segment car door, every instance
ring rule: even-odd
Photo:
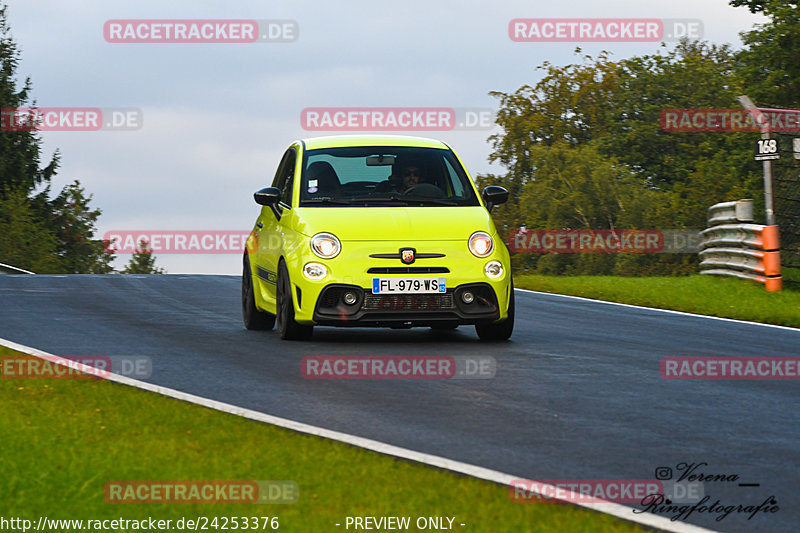
[[[276,287],[278,262],[282,254],[285,229],[282,220],[291,209],[295,167],[297,159],[297,152],[294,147],[290,147],[282,158],[275,175],[272,186],[282,190],[281,200],[275,208],[263,206],[255,230],[257,234],[258,249],[256,264],[256,272],[258,279],[258,284],[262,298],[268,305],[269,310],[274,309],[276,298]]]

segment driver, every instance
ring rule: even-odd
[[[405,159],[397,161],[393,174],[390,178],[392,185],[392,190],[396,192],[404,193],[417,185],[421,182],[424,182],[423,177],[423,166],[420,161],[413,159]]]
[[[421,175],[421,170],[418,166],[412,165],[408,165],[401,168],[400,176],[402,181],[401,190],[404,191],[409,189],[415,186],[419,183]]]

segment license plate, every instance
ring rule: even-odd
[[[416,277],[414,278],[373,278],[372,289],[372,294],[403,294],[426,293],[446,293],[446,281],[444,277],[435,278],[431,277]]]

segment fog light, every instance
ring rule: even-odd
[[[462,295],[462,301],[467,304],[471,304],[474,300],[474,294],[469,291],[465,291]]]
[[[343,297],[343,300],[346,305],[351,305],[355,304],[357,300],[357,295],[352,292],[346,292]]]
[[[313,281],[319,280],[323,278],[327,275],[327,269],[324,265],[317,263],[307,263],[303,268],[303,272],[306,278]]]
[[[485,273],[487,277],[494,279],[501,277],[503,274],[503,268],[502,264],[498,261],[489,261],[485,266]]]

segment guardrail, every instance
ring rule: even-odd
[[[701,232],[702,244],[700,269],[702,274],[732,276],[756,281],[762,283],[768,291],[779,291],[783,288],[780,267],[779,236],[778,227],[773,225],[767,226],[748,223],[753,221],[752,200],[740,200],[733,202],[718,203],[709,208],[708,220],[709,228]]]
[[[34,274],[34,272],[29,271],[12,266],[6,264],[0,263],[0,274]]]
[[[706,247],[731,245],[741,247],[746,246],[756,248],[762,250],[779,250],[779,243],[778,226],[765,226],[753,224],[725,224],[709,228],[701,232],[703,247]]]
[[[708,211],[708,221],[710,227],[718,224],[744,222],[751,222],[754,220],[753,215],[753,205],[752,200],[737,200],[739,201],[725,202],[716,204],[710,207]]]

